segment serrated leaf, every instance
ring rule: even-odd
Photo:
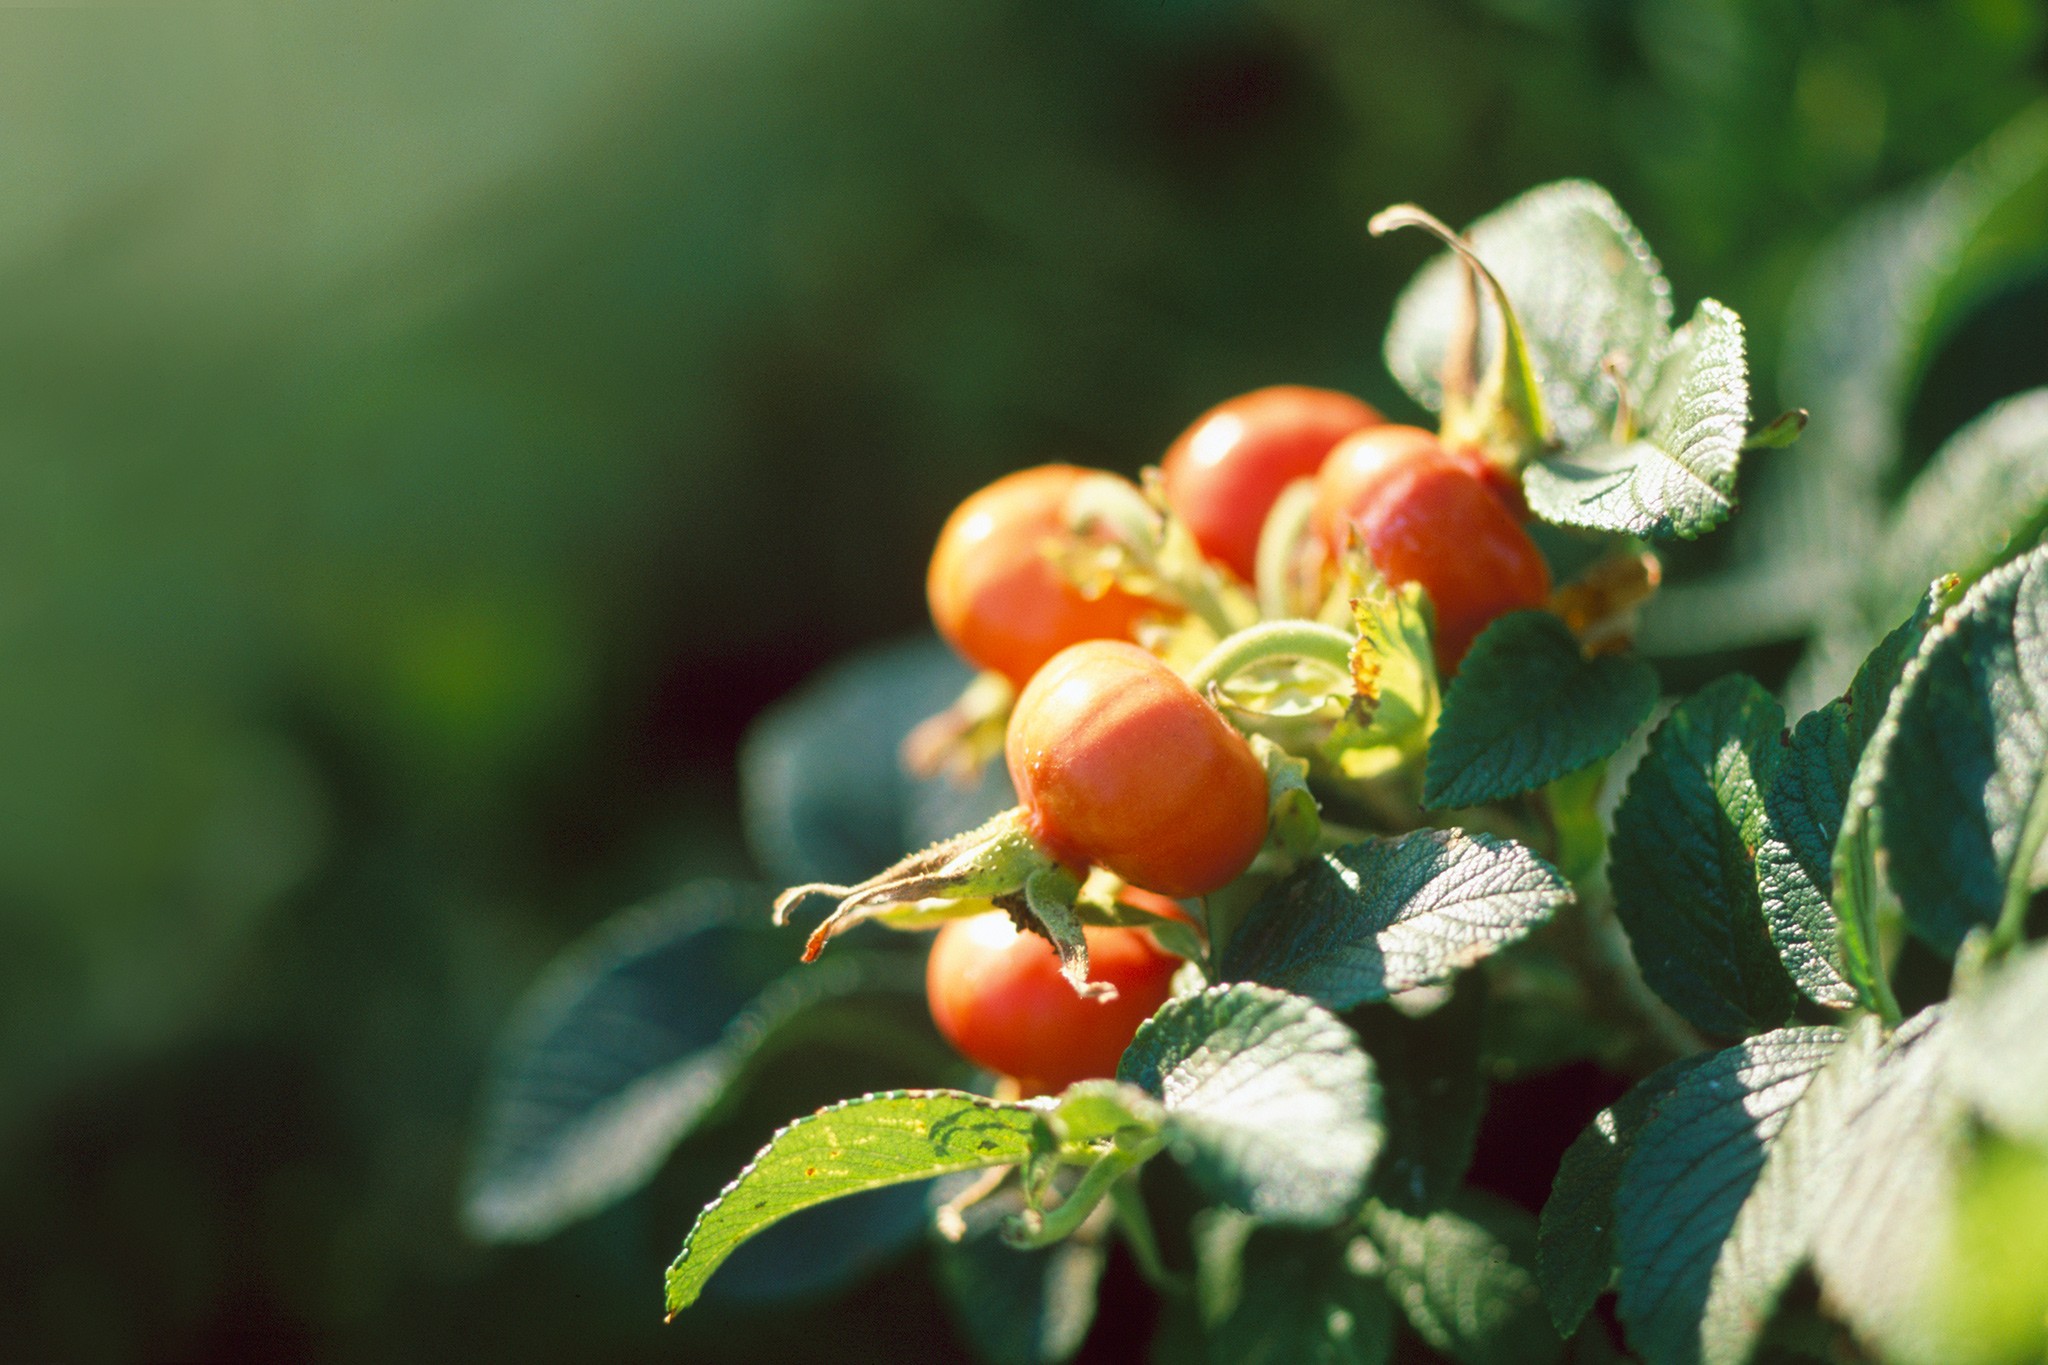
[[[2009,921],[2015,938],[2031,892],[2030,875],[2048,827],[2048,550],[2042,548],[1982,579],[1927,637],[1911,675],[1900,687],[1895,730],[1885,747],[1878,792],[1886,875],[1914,932],[1938,949],[1952,953],[1972,927]]]
[[[935,1240],[932,1253],[935,1278],[950,1307],[955,1324],[980,1357],[994,1365],[1053,1365],[1071,1358],[1082,1346],[1096,1313],[1098,1285],[1108,1256],[1100,1228],[1091,1225],[1047,1248],[1027,1251],[1010,1248],[998,1235],[1001,1223],[1024,1208],[1021,1197],[1012,1186],[964,1210],[965,1236],[958,1243]]]
[[[1702,300],[1690,322],[1673,339],[1671,352],[1644,407],[1645,435],[1622,444],[1596,438],[1526,469],[1523,487],[1534,515],[1555,524],[1656,538],[1693,539],[1720,524],[1733,508],[1736,472],[1746,435],[1749,396],[1742,326],[1736,314],[1713,300]]]
[[[897,750],[912,726],[949,706],[974,674],[944,644],[928,638],[881,647],[834,663],[766,712],[748,732],[740,754],[742,813],[749,845],[768,876],[779,884],[856,883],[905,853],[974,827],[1016,801],[1002,764],[990,764],[978,786],[963,789],[945,778],[919,780],[904,772]]]
[[[1565,1151],[1540,1218],[1537,1269],[1546,1305],[1560,1334],[1572,1334],[1610,1283],[1615,1269],[1614,1197],[1627,1160],[1642,1129],[1657,1112],[1658,1102],[1689,1074],[1711,1060],[1714,1054],[1702,1054],[1672,1062],[1638,1083],[1616,1103],[1602,1110]]]
[[[697,1219],[665,1278],[667,1307],[671,1316],[695,1302],[712,1273],[745,1240],[795,1211],[855,1193],[966,1170],[1021,1162],[1033,1154],[1032,1130],[1043,1121],[1039,1109],[955,1091],[896,1091],[868,1095],[820,1110],[781,1129]]]
[[[2048,387],[2007,398],[1958,431],[1935,454],[1894,511],[1882,542],[1886,598],[1905,598],[1939,575],[1954,573],[1970,583],[2017,550],[2032,546],[2048,522]]]
[[[733,883],[693,883],[667,899],[617,916],[558,959],[513,1012],[487,1085],[475,1148],[465,1182],[462,1217],[471,1234],[488,1241],[534,1240],[599,1210],[643,1185],[779,1031],[822,1002],[870,990],[915,991],[919,975],[911,964],[850,955],[823,973],[789,967],[787,944],[766,926],[766,893]]]
[[[1752,680],[1735,674],[1710,685],[1678,705],[1655,732],[1615,814],[1609,871],[1618,914],[1628,933],[1644,978],[1678,1012],[1709,1035],[1731,1036],[1781,1023],[1789,1016],[1797,995],[1766,930],[1754,862],[1765,828],[1763,792],[1777,758],[1783,717],[1777,703]]]
[[[1369,839],[1310,860],[1266,894],[1228,944],[1220,968],[1223,979],[1254,981],[1307,995],[1332,1009],[1345,1009],[1444,980],[1525,935],[1571,900],[1572,892],[1562,876],[1525,847],[1498,837],[1455,830],[1423,830],[1390,839]]]
[[[1959,1003],[1953,1026],[1961,1036],[1954,1050],[1957,1065],[1954,1083],[1989,1125],[2014,1138],[2048,1147],[2048,1000],[2048,946],[2038,944],[2012,958],[1973,996]]]
[[[1658,1100],[1626,1160],[1615,1196],[1615,1233],[1620,1262],[1619,1311],[1633,1347],[1653,1365],[1688,1365],[1699,1358],[1699,1332],[1716,1258],[1788,1114],[1843,1037],[1834,1029],[1788,1028],[1765,1034],[1724,1050],[1688,1072]]]
[[[1140,1029],[1121,1061],[1118,1078],[1160,1097],[1166,1106],[1168,1148],[1212,1198],[1269,1222],[1313,1226],[1335,1222],[1355,1206],[1384,1137],[1379,1100],[1369,1061],[1343,1023],[1310,1001],[1258,985],[1221,986],[1170,1002]]]
[[[1426,808],[1471,807],[1529,791],[1614,754],[1650,715],[1659,689],[1654,669],[1634,654],[1609,654],[1589,659],[1565,622],[1545,611],[1522,611],[1496,619],[1475,641],[1446,694],[1442,717],[1430,741],[1423,798]]]
[[[1768,930],[1797,986],[1813,1000],[1826,1006],[1878,1008],[1890,995],[1878,957],[1875,920],[1863,903],[1846,922],[1837,912],[1833,863],[1858,765],[1872,735],[1876,732],[1903,673],[1933,621],[1949,605],[1945,591],[1928,592],[1912,616],[1884,638],[1859,669],[1846,694],[1800,720],[1766,788],[1766,820],[1757,856],[1757,872]]]
[[[1200,1358],[1214,1365],[1376,1365],[1390,1359],[1394,1342],[1393,1309],[1380,1280],[1370,1271],[1377,1258],[1349,1256],[1347,1242],[1333,1237],[1265,1227],[1232,1211],[1215,1211],[1202,1217],[1196,1232],[1198,1308],[1202,1325]],[[1186,1361],[1186,1356],[1158,1358]]]
[[[1536,1229],[1534,1219],[1524,1211],[1479,1191],[1460,1193],[1451,1206],[1419,1218],[1376,1203],[1369,1206],[1363,1221],[1385,1264],[1388,1290],[1414,1329],[1429,1345],[1463,1365],[1536,1365],[1560,1359],[1564,1350],[1548,1319],[1535,1276]]]
[[[1442,1203],[1460,1183],[1471,1163],[1485,1106],[1486,1086],[1481,1070],[1481,1048],[1486,1018],[1486,983],[1480,973],[1462,975],[1441,1004],[1417,1016],[1388,1003],[1357,1010],[1347,1017],[1374,1066],[1387,1127],[1387,1143],[1375,1169],[1372,1188],[1376,1198],[1410,1212],[1423,1212]]]
[[[1668,284],[1640,235],[1605,190],[1585,181],[1563,181],[1535,188],[1474,223],[1464,234],[1476,254],[1499,279],[1520,319],[1551,423],[1566,446],[1581,444],[1611,428],[1617,392],[1602,370],[1603,361],[1616,356],[1637,384],[1645,386],[1669,334],[1671,307]],[[1445,354],[1466,307],[1464,267],[1448,252],[1420,271],[1396,302],[1384,349],[1389,369],[1408,392],[1432,412],[1443,409],[1441,378]],[[1479,334],[1485,346],[1497,345],[1498,312],[1482,299]]]

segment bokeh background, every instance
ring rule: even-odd
[[[1711,292],[1749,321],[1760,416],[1800,401],[1772,383],[1788,298],[1816,244],[1862,204],[1942,169],[2048,90],[2048,10],[2034,0],[1097,0],[638,0],[333,4],[182,4],[0,8],[0,1359],[32,1361],[619,1361],[951,1352],[916,1273],[791,1308],[719,1307],[664,1330],[656,1279],[687,1223],[688,1199],[653,1196],[531,1249],[483,1250],[459,1234],[455,1195],[491,1036],[546,958],[615,908],[696,874],[745,873],[732,763],[746,721],[830,658],[920,628],[922,559],[948,506],[1001,470],[1055,456],[1135,471],[1210,402],[1264,382],[1330,383],[1410,416],[1377,355],[1390,299],[1429,250],[1421,239],[1368,242],[1366,216],[1403,199],[1462,222],[1539,181],[1584,174],[1609,185],[1660,253],[1682,305]],[[1915,458],[1995,398],[2041,380],[2048,287],[2013,279],[1932,356],[1913,418]],[[721,1178],[779,1115],[740,1115],[703,1162]]]

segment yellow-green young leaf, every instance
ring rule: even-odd
[[[1416,1332],[1432,1347],[1462,1365],[1541,1365],[1561,1359],[1563,1347],[1545,1311],[1535,1274],[1536,1228],[1532,1215],[1482,1192],[1467,1190],[1454,1197],[1448,1207],[1418,1218],[1374,1202],[1362,1219],[1383,1261],[1388,1290]]]
[[[1701,1323],[1716,1259],[1789,1113],[1842,1038],[1836,1029],[1788,1027],[1723,1050],[1687,1072],[1657,1100],[1627,1156],[1615,1194],[1615,1240],[1620,1258],[1619,1310],[1632,1346],[1652,1365],[1689,1365],[1699,1360]]]
[[[1647,982],[1680,1013],[1709,1035],[1732,1036],[1784,1022],[1798,998],[1766,929],[1754,865],[1766,823],[1763,793],[1779,754],[1783,711],[1753,680],[1737,675],[1719,680],[1678,705],[1654,733],[1614,818],[1610,873],[1616,906]]]
[[[1142,1026],[1120,1062],[1119,1078],[1162,1098],[1168,1148],[1212,1198],[1269,1222],[1309,1226],[1333,1224],[1355,1207],[1385,1135],[1370,1062],[1348,1027],[1311,1001],[1258,985],[1221,986],[1170,1002]]]
[[[2048,832],[2048,549],[2043,547],[1983,578],[1928,636],[1910,676],[1899,687],[1895,730],[1884,747],[1877,793],[1886,877],[1916,935],[1945,952],[1953,952],[1973,926],[1996,927],[2009,943],[2018,939],[2027,904],[2034,858]]]
[[[1736,472],[1746,435],[1749,394],[1741,319],[1730,308],[1706,299],[1676,336],[1643,408],[1644,434],[1620,442],[1598,439],[1576,446],[1566,443],[1564,453],[1527,468],[1523,486],[1531,509],[1541,519],[1563,525],[1656,538],[1694,538],[1719,525],[1733,509]]]
[[[1627,1160],[1642,1129],[1657,1114],[1658,1103],[1690,1073],[1713,1060],[1713,1054],[1702,1054],[1670,1063],[1637,1084],[1616,1103],[1601,1111],[1564,1153],[1540,1219],[1537,1268],[1545,1302],[1560,1334],[1571,1335],[1608,1286],[1615,1269],[1614,1196]]]
[[[1535,188],[1472,224],[1464,234],[1478,257],[1500,281],[1520,322],[1550,421],[1560,441],[1571,447],[1608,433],[1618,399],[1602,363],[1616,356],[1624,372],[1645,389],[1667,341],[1672,316],[1668,284],[1640,235],[1605,190],[1585,181],[1563,181]],[[1408,392],[1432,411],[1443,410],[1442,374],[1447,349],[1460,329],[1467,289],[1464,266],[1448,251],[1423,268],[1396,302],[1384,348],[1389,369]],[[1498,344],[1499,316],[1491,300],[1481,296],[1479,336],[1485,350],[1474,374],[1485,370],[1485,354]]]
[[[1310,860],[1263,896],[1226,948],[1220,971],[1226,979],[1255,981],[1312,997],[1331,1009],[1347,1009],[1424,985],[1437,984],[1524,936],[1570,901],[1573,893],[1560,874],[1522,845],[1498,837],[1455,830],[1424,830],[1389,839],[1368,839]]]
[[[641,1187],[747,1069],[760,1050],[817,1006],[858,993],[919,991],[922,975],[911,962],[853,954],[815,970],[790,967],[787,940],[767,926],[765,890],[738,884],[699,881],[657,902],[619,915],[560,957],[515,1009],[487,1084],[476,1145],[465,1181],[462,1218],[471,1234],[487,1241],[538,1240]]]
[[[1033,1129],[1043,1121],[1040,1109],[953,1091],[897,1091],[868,1095],[829,1107],[785,1126],[699,1216],[666,1276],[666,1303],[671,1315],[694,1303],[714,1270],[745,1240],[796,1211],[859,1192],[960,1171],[1020,1162],[1031,1155]]]
[[[1650,715],[1659,690],[1655,671],[1632,653],[1588,658],[1568,626],[1549,612],[1524,610],[1496,619],[1475,641],[1448,690],[1441,719],[1431,738],[1424,788],[1423,803],[1430,808],[1471,807],[1532,790],[1614,754]]]

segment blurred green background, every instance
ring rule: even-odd
[[[1367,241],[1366,216],[1405,199],[1461,222],[1540,181],[1581,174],[1608,184],[1658,250],[1681,298],[1721,297],[1749,321],[1760,416],[1800,401],[1771,382],[1787,299],[1815,245],[1859,205],[1943,168],[2048,89],[2048,10],[2033,0],[1314,0],[960,4],[955,0],[617,0],[576,6],[457,3],[0,9],[0,1348],[6,1360],[562,1361],[796,1357],[829,1330],[841,1357],[950,1351],[919,1276],[793,1310],[727,1306],[664,1330],[656,1284],[699,1196],[784,1113],[741,1116],[703,1174],[532,1249],[483,1251],[457,1233],[454,1192],[491,1034],[549,954],[614,908],[693,874],[747,870],[734,809],[733,748],[749,717],[834,655],[920,626],[922,559],[948,506],[1003,469],[1056,456],[1134,471],[1210,402],[1264,382],[1332,383],[1409,416],[1377,355],[1390,298],[1428,253],[1422,240]],[[2016,283],[1934,357],[1916,416],[1918,456],[1994,398],[2040,380],[2041,285]]]

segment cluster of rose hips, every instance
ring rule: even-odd
[[[1389,585],[1417,584],[1434,614],[1427,650],[1447,677],[1485,625],[1507,611],[1545,605],[1552,585],[1512,473],[1421,428],[1389,424],[1368,404],[1338,391],[1292,386],[1260,389],[1218,405],[1182,433],[1142,489],[1114,475],[1057,464],[1012,473],[966,498],[943,527],[927,575],[931,614],[939,632],[984,678],[922,741],[927,765],[973,750],[975,730],[998,733],[1020,806],[987,828],[913,858],[859,888],[796,888],[783,903],[814,889],[842,895],[840,908],[811,944],[863,917],[922,924],[917,907],[936,903],[943,923],[928,962],[928,997],[939,1029],[964,1055],[1033,1093],[1111,1073],[1138,1025],[1166,1000],[1181,960],[1144,928],[1077,922],[1078,955],[1018,926],[1070,914],[1083,878],[1107,875],[1116,904],[1162,925],[1191,920],[1178,902],[1211,895],[1243,875],[1269,840],[1270,765],[1225,711],[1192,656],[1265,618],[1294,615],[1334,590],[1348,557]]]

